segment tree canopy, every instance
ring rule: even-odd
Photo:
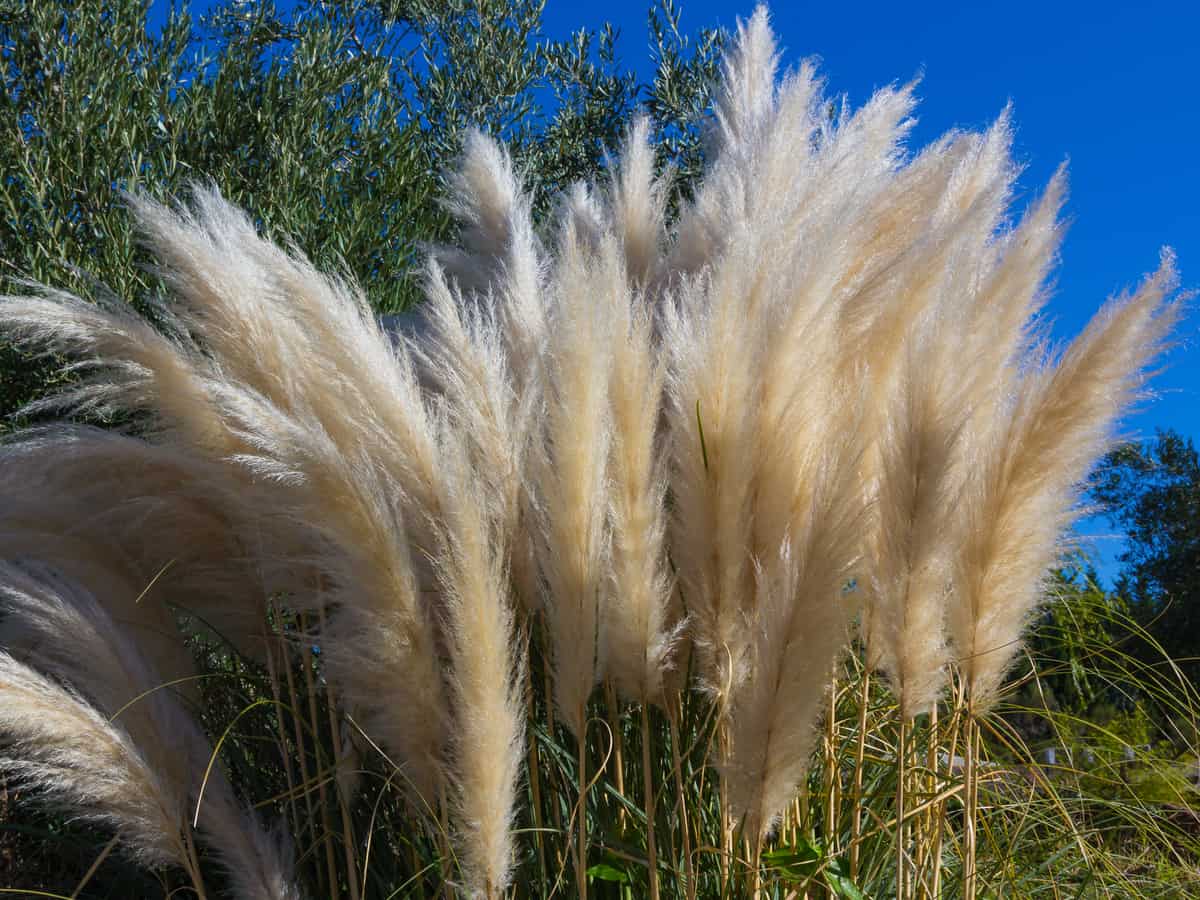
[[[1200,674],[1200,458],[1192,440],[1168,429],[1146,443],[1122,445],[1110,454],[1092,478],[1092,496],[1105,507],[1111,520],[1127,534],[1127,548],[1119,557],[1123,569],[1115,588],[1131,602],[1133,611],[1152,637],[1195,677]]]

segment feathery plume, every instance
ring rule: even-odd
[[[775,556],[756,565],[756,613],[749,650],[753,676],[740,682],[731,693],[729,722],[730,750],[719,766],[727,783],[730,807],[736,821],[743,822],[746,835],[756,841],[770,832],[796,793],[809,764],[819,709],[830,683],[834,663],[845,646],[853,605],[843,592],[856,558],[854,536],[861,507],[854,503],[858,490],[844,460],[828,456],[811,460],[805,472],[813,486],[805,516],[796,518],[797,529]]]
[[[451,691],[454,713],[452,764],[456,792],[455,817],[468,885],[473,895],[489,898],[500,896],[509,885],[513,863],[512,822],[518,781],[523,758],[525,715],[523,693],[525,658],[515,631],[504,562],[504,536],[497,527],[497,509],[481,501],[474,487],[478,478],[470,466],[466,448],[457,443],[457,434],[445,434],[444,459],[452,486],[452,511],[443,525],[443,544],[436,562],[445,598]]]
[[[1041,600],[1041,580],[1058,555],[1062,533],[1074,517],[1077,488],[1093,461],[1111,445],[1113,423],[1143,382],[1142,371],[1158,354],[1179,310],[1169,298],[1176,281],[1172,256],[1165,254],[1161,267],[1133,295],[1108,302],[1056,363],[1023,374],[1010,408],[992,419],[977,467],[967,482],[963,539],[955,560],[955,580],[949,620],[954,645],[976,709],[982,710],[995,698],[1031,614]]]
[[[266,573],[249,546],[255,535],[256,492],[241,479],[231,479],[228,467],[211,463],[178,447],[156,445],[116,432],[81,426],[55,426],[24,431],[0,448],[0,559],[35,558],[90,589],[102,601],[119,604],[106,610],[120,625],[133,631],[158,672],[171,680],[188,674],[187,655],[179,653],[176,613],[188,614],[192,627],[210,628],[248,657],[261,658],[263,598],[271,591],[293,588],[290,572]],[[124,589],[106,587],[109,571],[121,572]]]
[[[536,610],[540,596],[529,524],[531,515],[527,471],[539,385],[535,379],[516,386],[503,342],[503,328],[493,307],[468,307],[435,265],[431,265],[426,285],[426,300],[422,308],[427,340],[413,346],[413,352],[432,387],[444,402],[444,413],[469,446],[472,463],[487,494],[487,505],[501,515],[499,526],[517,595],[527,610]]]
[[[107,615],[93,593],[37,570],[30,573],[5,565],[0,568],[0,597],[4,614],[0,636],[0,695],[6,702],[0,716],[0,732],[16,742],[4,766],[60,804],[118,829],[134,857],[148,865],[172,863],[191,869],[196,864],[186,837],[196,803],[199,825],[231,875],[239,897],[248,900],[298,900],[283,848],[267,839],[252,814],[243,808],[219,770],[204,780],[212,750],[204,734],[120,627]],[[46,676],[70,685],[64,688]]]
[[[473,130],[466,135],[463,157],[451,176],[448,208],[462,224],[461,248],[435,247],[433,257],[463,292],[482,302],[490,295],[493,299],[513,380],[519,394],[536,384],[541,345],[545,338],[546,310],[542,286],[545,268],[544,253],[533,226],[530,201],[504,147],[481,132]]]
[[[187,865],[187,852],[181,832],[186,823],[185,799],[152,769],[126,733],[77,696],[0,649],[0,733],[10,745],[0,763],[5,772],[40,792],[45,799],[87,820],[120,830],[124,847],[136,861],[146,866]]]
[[[535,495],[540,533],[538,552],[547,591],[545,606],[555,673],[554,696],[567,727],[582,738],[586,702],[603,666],[603,650],[598,641],[598,617],[604,591],[607,553],[607,470],[612,432],[609,396],[614,338],[613,309],[625,300],[626,278],[620,260],[609,246],[595,252],[594,235],[580,232],[592,220],[592,206],[579,194],[563,213],[563,234],[554,275],[547,348],[544,429],[533,459]]]

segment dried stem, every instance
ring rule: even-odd
[[[623,798],[625,794],[623,751],[623,742],[621,738],[619,709],[617,693],[611,681],[605,681],[605,696],[608,722],[613,738],[613,754],[614,776],[617,791]],[[626,826],[626,813],[624,804],[618,804],[618,830],[623,833]]]
[[[840,769],[838,764],[836,735],[837,721],[838,678],[834,677],[829,686],[829,697],[826,721],[825,748],[825,763],[828,788],[826,795],[825,824],[825,841],[829,854],[836,854],[836,834],[837,812],[840,802]]]
[[[542,805],[540,767],[536,736],[531,725],[535,720],[535,707],[532,664],[526,667],[526,676],[529,682],[526,697],[528,716],[531,724],[527,741],[528,766],[530,775],[530,785],[533,808],[532,813],[540,876],[548,884],[549,874],[546,866],[544,842],[545,838],[545,828],[542,816]]]
[[[683,781],[678,716],[682,714],[682,696],[668,706],[668,717],[678,804],[678,810],[684,854],[686,884],[685,889],[687,900],[695,900],[697,890],[691,846],[687,804],[687,794]]]
[[[588,788],[586,766],[586,729],[587,725],[586,710],[582,708],[579,711],[579,721],[583,723],[577,739],[578,751],[578,821],[577,826],[578,844],[576,856],[578,880],[578,892],[579,900],[587,900],[587,852],[588,844],[587,821],[587,796]]]
[[[975,715],[973,696],[967,704],[965,725],[965,765],[964,769],[965,789],[963,872],[963,900],[974,900],[977,888],[976,879],[976,831],[979,737],[979,728]]]
[[[651,764],[652,758],[650,747],[651,735],[649,720],[649,708],[647,703],[643,702],[641,712],[642,748],[642,758],[644,789],[644,799],[647,822],[647,839],[648,869],[650,900],[658,900],[659,892],[655,827],[655,802]]]
[[[908,724],[903,712],[899,710],[898,719],[896,789],[896,826],[895,830],[896,852],[896,892],[897,900],[904,900],[907,896],[906,825],[904,820],[906,801],[905,791],[907,778],[908,736]]]
[[[284,638],[280,636],[280,646],[284,653],[284,669],[292,714],[294,734],[304,790],[304,796],[307,818],[307,829],[311,847],[315,847],[318,839],[316,832],[316,817],[312,797],[310,776],[301,721],[300,703],[288,651],[288,646]],[[315,866],[319,878],[322,874],[320,867]],[[332,894],[334,887],[331,883],[328,887]]]
[[[197,896],[197,900],[207,900],[207,895],[203,878],[200,868],[198,856],[190,827],[185,827],[183,834],[187,857],[186,857],[188,872]]]
[[[301,834],[301,825],[296,800],[296,789],[294,769],[284,724],[279,673],[275,661],[275,655],[272,648],[276,640],[266,631],[266,620],[264,616],[264,645],[278,737],[280,755],[282,760],[288,789],[288,800],[287,811],[290,818],[291,834],[297,836]]]
[[[341,778],[335,778],[335,787],[337,794],[342,824],[349,891],[351,900],[359,900],[360,895],[355,857],[357,843],[354,838],[353,827],[349,807],[350,798],[346,795]],[[342,746],[342,734],[332,686],[327,686],[326,693],[330,729],[337,765],[340,765],[340,754]],[[325,611],[322,605],[318,610],[321,631],[325,630]]]
[[[317,784],[322,824],[324,831],[325,862],[328,870],[331,893],[336,894],[339,886],[333,842],[333,827],[330,819],[324,778],[320,776],[320,765],[318,752],[318,773]],[[321,732],[317,704],[317,693],[312,671],[311,650],[306,648],[303,660],[311,728],[314,739],[314,745],[319,751],[320,743],[318,736]],[[303,634],[308,634],[307,618],[301,613],[300,623]]]
[[[870,697],[870,670],[864,666],[860,680],[860,689],[854,770],[850,857],[850,879],[857,884],[861,854],[862,820],[862,797],[865,756],[867,716]]]

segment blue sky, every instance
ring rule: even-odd
[[[1069,161],[1071,191],[1066,211],[1071,222],[1048,311],[1055,341],[1069,340],[1106,298],[1132,285],[1157,265],[1161,246],[1175,248],[1184,288],[1200,288],[1200,73],[1192,59],[1200,45],[1200,4],[1151,0],[1135,4],[1007,1],[1003,3],[775,3],[772,16],[786,66],[817,56],[831,92],[847,93],[852,104],[861,104],[875,88],[921,74],[919,118],[912,145],[923,145],[951,127],[983,129],[1011,100],[1016,128],[1015,154],[1026,167],[1020,183],[1019,206],[1035,197],[1060,162]],[[1200,437],[1200,312],[1185,317],[1166,368],[1153,382],[1158,396],[1125,420],[1125,434],[1149,437],[1157,427],[1172,427],[1194,438]],[[621,61],[651,76],[645,0],[618,0],[588,5],[548,0],[544,25],[548,36],[565,37],[574,29],[612,22],[621,30]],[[754,9],[752,0],[680,0],[684,32],[715,25],[731,28]],[[1091,546],[1106,575],[1119,545],[1103,522],[1089,524],[1084,530],[1101,535]],[[155,0],[156,14],[168,4]]]

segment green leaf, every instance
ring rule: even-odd
[[[775,870],[790,880],[803,881],[812,878],[817,872],[823,859],[823,853],[820,847],[801,838],[795,845],[781,847],[763,854],[763,860],[769,869]]]
[[[833,895],[844,900],[867,900],[866,896],[859,887],[855,885],[849,874],[849,866],[844,858],[839,857],[831,860],[825,871],[825,880]]]
[[[596,880],[625,884],[629,884],[631,880],[629,874],[613,866],[606,863],[599,863],[588,868],[587,873],[590,882]]]

